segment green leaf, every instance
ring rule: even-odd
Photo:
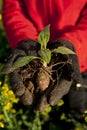
[[[50,25],[48,25],[39,33],[38,37],[38,41],[41,45],[41,49],[46,49],[47,44],[50,38]]]
[[[75,54],[75,52],[68,48],[63,46],[61,46],[57,48],[52,50],[52,52],[64,54]]]
[[[13,68],[18,68],[24,66],[30,62],[32,60],[38,57],[30,56],[24,56],[26,57],[21,57],[16,60],[13,65]]]
[[[48,49],[44,49],[46,50],[39,50],[39,52],[38,53],[42,60],[46,62],[48,65],[50,63],[51,59],[51,51]]]

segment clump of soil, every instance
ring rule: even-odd
[[[70,76],[72,72],[71,61],[69,61],[69,58],[65,55],[54,54],[53,53],[51,62],[48,66],[44,67],[42,63],[41,64],[40,60],[36,60],[36,59],[32,61],[28,64],[25,66],[21,67],[19,73],[21,76],[23,82],[27,89],[26,90],[26,91],[25,91],[28,96],[28,98],[25,98],[25,96],[22,97],[25,103],[26,104],[30,105],[34,104],[35,105],[38,100],[41,96],[42,95],[46,92],[46,94],[49,94],[50,91],[52,91],[54,85],[55,87],[57,83],[58,85],[58,80],[61,78],[65,77],[66,79],[71,80],[71,77]],[[68,71],[66,72],[66,68]],[[44,107],[44,103],[43,106],[41,107]],[[27,92],[28,89],[29,92]],[[70,74],[65,74],[68,73]],[[47,89],[47,93],[46,91]],[[44,102],[46,102],[45,100]]]
[[[20,73],[21,77],[21,78],[23,82],[23,83],[26,87],[30,93],[28,97],[29,97],[29,98],[25,100],[25,99],[21,99],[26,101],[25,102],[26,105],[28,103],[30,105],[35,104],[39,97],[45,90],[50,84],[51,80],[51,69],[50,71],[48,67],[48,69],[43,66],[38,60],[34,60],[32,61],[28,64],[25,66],[21,68],[20,69],[19,75]],[[31,101],[28,101],[29,100]]]

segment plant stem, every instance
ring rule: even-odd
[[[6,110],[3,110],[4,115],[8,123],[10,128],[11,128],[12,130],[13,126],[11,119],[10,119]]]
[[[21,125],[18,124],[16,117],[15,118],[14,116],[13,121],[15,128],[15,130],[20,130],[21,129]]]
[[[44,60],[43,65],[45,67],[47,67],[47,64]]]

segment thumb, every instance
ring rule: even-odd
[[[69,80],[62,79],[59,83],[58,85],[54,86],[54,88],[51,92],[48,98],[48,100],[49,104],[53,106],[54,105],[56,105],[61,98],[69,92],[72,82],[73,81],[67,81]]]

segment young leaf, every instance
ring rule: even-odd
[[[50,38],[50,25],[48,25],[39,33],[38,37],[38,41],[41,45],[41,49],[46,49],[47,44]]]
[[[46,50],[39,50],[39,52],[38,53],[42,60],[49,64],[51,60],[51,51],[48,49],[44,49]]]
[[[38,57],[30,56],[24,56],[26,57],[21,57],[16,60],[13,65],[13,68],[18,68],[24,66],[30,62],[32,60]]]
[[[56,53],[67,54],[75,54],[75,52],[74,52],[70,49],[66,47],[62,46],[61,46],[57,48],[52,50],[52,52]]]

